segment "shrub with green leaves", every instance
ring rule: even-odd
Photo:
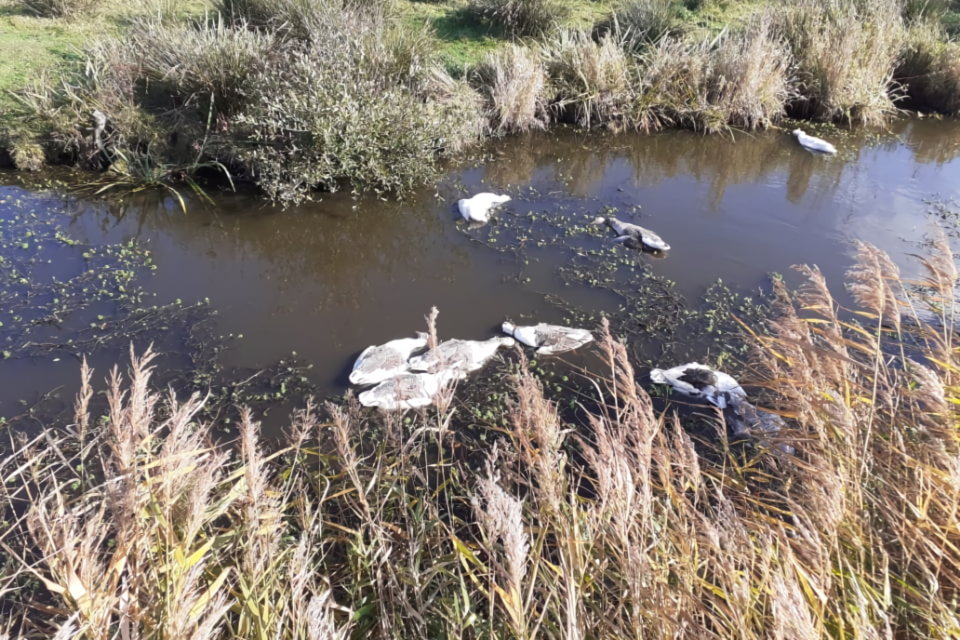
[[[436,157],[442,149],[463,146],[471,132],[478,133],[474,125],[479,119],[479,108],[461,102],[425,99],[410,85],[393,81],[345,56],[320,57],[314,49],[306,48],[288,52],[280,59],[263,61],[252,73],[251,82],[258,90],[243,113],[237,117],[229,148],[235,160],[244,166],[270,197],[282,202],[300,201],[315,184],[335,191],[344,178],[356,189],[401,192],[437,175]]]
[[[900,64],[897,69],[897,79],[905,85],[908,94],[916,103],[918,107],[938,110],[951,115],[960,112],[960,44],[948,41],[941,26],[930,20],[921,20],[910,24]]]

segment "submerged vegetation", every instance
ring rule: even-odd
[[[93,392],[94,372],[84,365],[74,418],[33,439],[11,433],[0,468],[6,484],[0,591],[8,633],[23,637],[530,638],[947,638],[956,635],[956,595],[960,582],[958,515],[957,352],[953,343],[956,270],[946,241],[937,240],[921,283],[905,283],[887,255],[863,243],[848,283],[861,307],[857,323],[842,318],[818,269],[802,267],[808,283],[795,295],[778,286],[768,335],[754,335],[749,369],[765,406],[787,417],[791,428],[780,435],[794,447],[794,456],[774,446],[730,441],[720,415],[662,409],[641,385],[626,347],[600,323],[597,368],[557,390],[538,376],[539,366],[522,358],[501,368],[496,390],[449,389],[430,408],[401,415],[362,410],[351,398],[340,404],[307,404],[294,413],[285,445],[266,450],[250,412],[240,408],[239,437],[231,450],[211,443],[217,420],[202,419],[203,394],[184,400],[151,390],[152,354],[133,355],[128,381],[114,368],[103,402]],[[692,437],[691,420],[707,427]]]
[[[164,181],[205,171],[253,181],[276,202],[298,202],[317,188],[332,190],[345,186],[399,194],[436,176],[440,158],[457,155],[489,135],[524,131],[558,121],[589,127],[650,130],[674,126],[710,131],[773,127],[787,114],[829,121],[878,124],[892,116],[906,97],[915,107],[953,113],[960,108],[960,50],[950,35],[957,8],[951,1],[918,3],[906,0],[804,0],[797,2],[682,3],[676,0],[633,0],[585,5],[538,0],[419,3],[364,0],[220,0],[185,11],[175,3],[152,2],[148,11],[130,13],[116,35],[100,36],[85,44],[78,59],[16,91],[17,102],[6,110],[1,140],[20,169],[36,169],[46,162],[72,162],[98,169],[116,166],[125,178],[136,177],[125,157],[147,159],[138,166],[164,167]],[[96,124],[95,111],[106,117],[105,126]]]

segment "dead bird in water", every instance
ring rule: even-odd
[[[413,353],[427,346],[427,334],[417,331],[417,338],[397,339],[378,346],[370,346],[361,353],[355,363],[349,379],[352,384],[363,385],[373,385],[406,372],[410,367],[408,360]]]
[[[447,370],[455,371],[461,377],[480,368],[491,358],[495,355],[499,348],[512,346],[516,343],[513,338],[505,337],[496,337],[483,341],[475,341],[454,339],[441,343],[435,348],[410,360],[410,368],[415,371],[437,372]]]
[[[503,331],[525,345],[536,348],[539,355],[549,355],[561,353],[576,349],[594,339],[592,334],[588,330],[541,323],[533,326],[518,327],[509,322],[505,322],[501,325]]]
[[[697,363],[689,363],[664,370],[653,368],[650,373],[651,381],[657,384],[667,384],[671,386],[677,391],[689,396],[702,398],[722,409],[727,407],[728,398],[734,395],[745,398],[746,393],[735,379],[726,373],[715,371],[704,365]]]
[[[377,407],[389,411],[414,409],[430,405],[447,384],[452,382],[459,377],[459,372],[455,369],[446,369],[436,373],[404,373],[384,381],[372,388],[359,394],[358,399],[363,407]]]
[[[725,418],[732,427],[734,435],[738,437],[747,436],[755,438],[763,444],[766,444],[764,436],[771,437],[776,437],[787,425],[779,415],[766,411],[758,409],[743,397],[736,394],[727,394],[727,408],[724,412]],[[793,455],[795,451],[793,447],[785,443],[781,443],[776,445],[779,450],[789,455]]]
[[[625,223],[614,218],[598,217],[591,223],[596,225],[605,224],[615,231],[618,235],[614,242],[621,243],[636,248],[665,252],[670,250],[670,246],[656,233],[647,229],[631,223]]]

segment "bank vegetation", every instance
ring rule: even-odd
[[[557,398],[519,353],[504,383],[507,403],[495,414],[465,389],[449,389],[428,409],[399,416],[363,410],[354,402],[304,406],[293,415],[286,444],[267,447],[252,416],[244,410],[233,448],[213,443],[215,423],[197,419],[205,397],[179,399],[151,388],[151,353],[133,356],[127,379],[117,368],[110,374],[104,403],[93,392],[96,374],[84,365],[75,419],[32,437],[8,431],[1,466],[5,512],[0,537],[0,603],[8,637],[107,638],[711,638],[716,639],[955,638],[960,584],[960,439],[957,418],[959,361],[954,341],[956,267],[944,240],[925,261],[922,281],[906,282],[886,254],[864,244],[847,283],[861,307],[856,315],[838,309],[818,269],[802,267],[808,283],[795,295],[778,286],[770,337],[756,336],[749,369],[762,406],[786,416],[790,427],[778,436],[796,451],[789,456],[774,442],[730,442],[720,416],[702,407],[695,413],[656,409],[622,345],[601,325],[596,344],[603,366]],[[686,428],[691,420],[712,427],[696,436]]]
[[[960,46],[950,36],[953,2],[905,0],[801,0],[784,4],[744,0],[719,31],[697,27],[698,9],[673,0],[622,0],[590,25],[569,19],[573,4],[551,0],[471,0],[457,8],[459,19],[500,37],[502,45],[464,65],[452,65],[444,53],[451,39],[429,23],[410,23],[396,0],[216,0],[203,14],[184,13],[155,0],[149,10],[128,19],[122,34],[92,40],[73,67],[41,76],[17,94],[16,118],[0,134],[15,166],[27,170],[64,162],[109,171],[103,181],[161,183],[202,173],[218,173],[257,184],[270,199],[285,203],[302,201],[315,189],[351,188],[398,194],[436,177],[440,158],[460,155],[486,137],[543,128],[558,122],[617,130],[649,131],[680,126],[705,132],[772,127],[786,115],[843,123],[880,125],[904,106],[953,114],[960,105]],[[92,5],[86,0],[19,0],[28,11],[67,19]]]

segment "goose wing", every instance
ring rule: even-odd
[[[651,380],[657,384],[668,384],[678,391],[688,395],[698,397],[704,395],[704,389],[712,389],[712,385],[708,383],[711,378],[703,378],[712,373],[709,368],[697,363],[689,363],[665,370],[654,368],[650,373]]]
[[[426,346],[426,338],[415,338],[413,339],[400,339],[392,341],[380,346],[370,346],[362,352],[355,363],[349,378],[351,383],[362,385],[375,384],[408,370],[409,366],[407,361],[411,353]]]
[[[805,147],[813,150],[831,154],[835,154],[837,152],[835,147],[831,144],[819,138],[802,133],[798,137],[801,144]]]
[[[409,368],[407,355],[387,346],[370,347],[362,353],[349,377],[351,383],[360,385],[375,384],[405,371]]]
[[[406,373],[382,382],[372,389],[359,394],[358,399],[363,406],[370,407],[378,407],[388,410],[409,409],[421,407],[431,404],[441,385],[441,378],[435,374],[423,373]]]
[[[639,236],[644,245],[662,251],[670,251],[670,246],[659,235],[652,231],[641,227],[637,227],[639,230],[640,236]]]
[[[551,325],[538,325],[538,353],[544,355],[558,354],[576,349],[594,339],[591,333],[587,330]]]

